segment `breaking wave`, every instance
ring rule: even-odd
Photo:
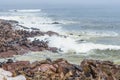
[[[29,12],[27,13],[32,12],[40,12],[42,10],[40,9],[11,9],[13,10],[9,10],[9,12]]]
[[[24,26],[28,28],[28,30],[31,30],[32,27],[37,28],[41,30],[42,31],[52,31],[57,32],[61,34],[66,31],[59,25],[53,24],[51,24],[55,21],[50,18],[44,15],[41,15],[39,16],[35,14],[29,12],[38,12],[42,14],[41,9],[31,9],[25,10],[26,9],[22,10],[9,10],[14,12],[16,11],[19,13],[15,13],[10,15],[2,16],[0,16],[1,19],[11,20],[15,20],[19,22],[19,26],[20,25]],[[45,40],[49,41],[49,46],[52,47],[56,47],[60,49],[65,53],[69,52],[84,53],[85,53],[92,50],[96,49],[103,50],[108,49],[119,50],[120,48],[120,46],[116,45],[109,45],[101,44],[97,44],[90,42],[85,42],[77,43],[75,39],[71,37],[68,37],[64,38],[66,37],[52,36],[50,37],[46,35],[47,36],[38,37],[34,37],[39,39],[41,40]],[[118,34],[114,32],[108,32],[104,31],[106,32],[89,31],[81,31],[80,33],[81,35],[96,36],[118,36]],[[32,40],[35,38],[28,38]],[[21,13],[22,11],[24,13],[22,15]],[[28,14],[24,14],[26,11],[27,13]],[[19,28],[21,27],[16,26]],[[68,21],[67,23],[69,23]],[[72,23],[71,21],[70,23]],[[65,35],[67,35],[66,33]]]
[[[112,31],[101,31],[99,30],[100,31],[95,30],[97,31],[93,30],[93,31],[88,30],[84,31],[86,30],[81,31],[81,29],[78,33],[82,35],[92,36],[105,37],[115,37],[120,35],[116,32]],[[76,32],[78,31],[74,31],[72,32]]]
[[[14,15],[16,16],[0,16],[0,19],[13,20],[15,20],[19,22],[19,25],[25,26],[25,27],[29,28],[29,30],[34,27],[35,28],[37,28],[41,30],[42,31],[50,31],[61,32],[62,28],[61,30],[62,27],[58,25],[56,27],[55,23],[54,25],[51,23],[55,22],[51,19],[44,16],[43,17],[33,16],[29,15],[31,16],[24,15],[24,16],[19,15],[19,16]]]
[[[116,45],[109,45],[101,44],[97,44],[90,42],[86,42],[78,43],[75,41],[76,40],[69,37],[64,38],[66,37],[62,37],[54,36],[50,37],[46,35],[47,36],[39,37],[34,37],[37,39],[44,40],[45,41],[49,41],[49,46],[52,47],[57,47],[58,48],[65,53],[71,52],[80,53],[87,53],[88,51],[100,49],[98,50],[107,50],[105,49],[114,50],[119,50],[120,48],[120,46]],[[33,40],[34,38],[30,38],[28,39]]]

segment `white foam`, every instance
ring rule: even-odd
[[[57,22],[64,24],[79,24],[80,22],[79,21],[67,20],[58,20]]]
[[[97,49],[101,50],[110,49],[119,50],[120,48],[120,46],[114,45],[109,45],[101,44],[89,43],[91,42],[87,43],[77,43],[75,39],[68,37],[67,38],[55,36],[50,37],[46,35],[47,36],[39,37],[34,37],[41,40],[49,41],[49,46],[52,47],[56,47],[60,49],[65,53],[71,52],[72,50],[72,52],[81,53],[85,53],[91,50]],[[28,38],[31,40],[33,40],[33,38]]]
[[[13,9],[8,11],[12,12],[40,12],[42,10],[40,9]]]
[[[17,77],[12,77],[12,73],[8,71],[4,70],[1,68],[0,69],[0,80],[26,80],[26,79],[23,75],[15,76]]]
[[[119,34],[113,31],[109,31],[105,30],[107,31],[80,31],[78,32],[82,35],[94,36],[105,37],[114,37],[119,35]]]
[[[4,76],[8,77],[12,76],[12,73],[8,71],[6,71],[2,69],[0,69],[0,75],[4,75]]]
[[[51,24],[49,24],[53,22],[50,18],[44,17],[30,16],[0,16],[0,19],[13,20],[19,21],[19,24],[26,27],[31,28],[33,27],[36,28],[40,29],[42,31],[50,31],[61,32],[61,28],[63,28],[57,25],[58,26]]]
[[[20,75],[16,77],[9,77],[5,79],[9,80],[26,80],[26,78],[22,75]]]
[[[102,50],[110,49],[111,50],[119,50],[120,48],[120,46],[114,45],[106,45],[102,44],[88,43],[81,43],[80,45],[79,43],[80,49],[78,50],[81,50],[83,52],[87,52],[91,50],[97,49]]]

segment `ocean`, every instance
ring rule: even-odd
[[[42,9],[9,9],[1,10],[0,13],[0,19],[15,20],[19,21],[19,24],[25,26],[29,28],[31,27],[38,28],[42,31],[53,31],[57,32],[62,35],[65,35],[66,37],[51,36],[51,37],[46,35],[41,37],[37,36],[35,38],[37,38],[41,40],[45,40],[49,41],[49,46],[58,48],[63,52],[53,53],[48,51],[38,52],[29,52],[29,53],[22,56],[16,56],[14,57],[18,60],[29,60],[31,61],[42,60],[46,58],[50,58],[54,60],[55,59],[60,58],[64,58],[71,62],[71,63],[75,63],[79,64],[81,60],[86,59],[92,59],[105,60],[109,60],[114,62],[118,64],[120,64],[120,16],[120,10],[115,8],[84,8],[80,7],[82,8],[62,8]],[[16,26],[16,29],[21,29],[20,27]],[[56,22],[60,24],[52,24]],[[34,38],[30,38],[28,38],[31,40]]]

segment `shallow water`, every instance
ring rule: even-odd
[[[116,64],[120,64],[120,58],[119,60],[120,57],[119,52],[120,54],[120,49],[119,51],[113,50],[102,50],[104,51],[98,50],[92,50],[94,51],[90,51],[87,53],[83,53],[79,54],[72,52],[74,53],[71,52],[62,54],[60,53],[52,53],[47,51],[41,52],[31,52],[22,56],[16,56],[14,57],[16,61],[17,60],[21,60],[28,61],[28,60],[32,62],[37,61],[44,60],[48,58],[52,59],[50,60],[55,60],[59,58],[63,58],[67,60],[71,63],[77,64],[81,64],[79,63],[84,59],[88,59],[103,60],[107,60],[115,62]]]

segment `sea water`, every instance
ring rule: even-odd
[[[38,52],[27,52],[29,53],[22,56],[15,56],[16,60],[28,60],[32,61],[41,60],[47,58],[55,59],[60,58],[64,58],[68,60],[73,63],[78,63],[84,59],[91,59],[108,60],[113,61],[116,63],[120,63],[120,15],[120,10],[111,8],[110,9],[102,8],[53,8],[51,9],[13,9],[1,10],[0,15],[0,19],[15,20],[19,21],[19,24],[29,28],[28,30],[31,30],[32,27],[38,28],[42,31],[53,31],[57,32],[62,35],[65,35],[66,37],[53,36],[51,37],[47,35],[40,37],[42,36],[38,36],[34,37],[37,38],[41,40],[45,40],[49,41],[49,44],[47,44],[51,47],[56,47],[62,50],[61,51],[61,52],[56,53],[52,53],[48,51]],[[54,22],[58,22],[60,24],[53,24]],[[21,29],[20,27],[16,26],[16,29]],[[28,39],[32,40],[35,38],[30,38]]]

